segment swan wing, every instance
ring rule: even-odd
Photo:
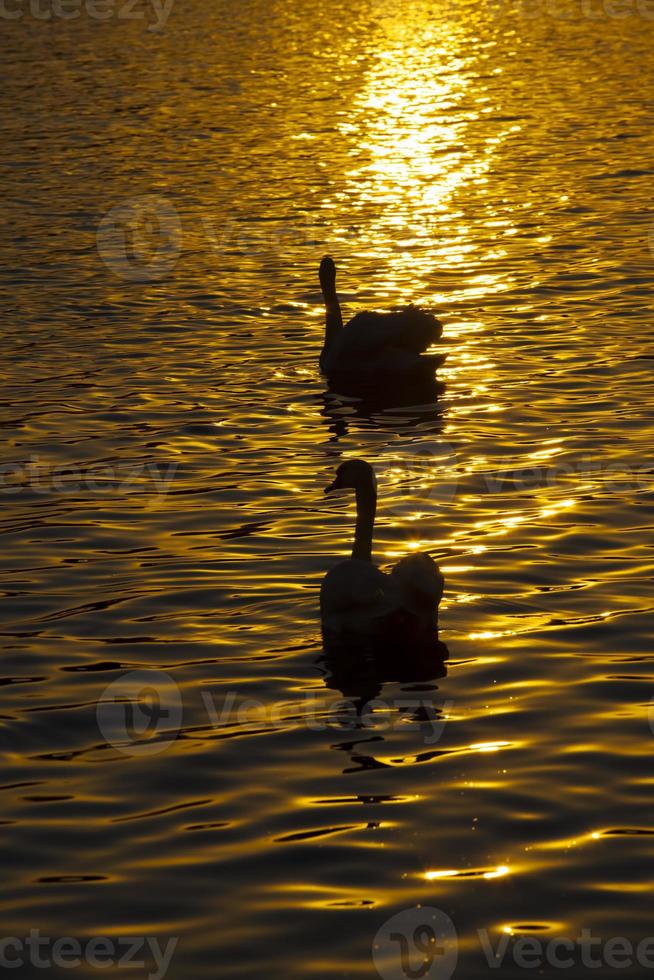
[[[363,312],[356,315],[340,333],[326,358],[325,366],[327,370],[361,370],[372,369],[395,373],[427,366],[420,355],[431,345],[439,341],[442,331],[442,326],[435,316],[415,307],[409,307],[388,313],[372,312]]]
[[[344,329],[343,336],[349,333],[349,341],[364,347],[370,352],[381,347],[392,346],[418,354],[424,352],[430,345],[438,342],[442,333],[442,325],[434,315],[415,306],[408,306],[403,309],[386,312],[363,312],[356,315]]]
[[[331,629],[356,631],[370,629],[376,621],[385,617],[397,606],[397,597],[394,583],[376,567],[368,562],[351,559],[337,565],[328,572],[322,584],[320,600],[323,625]]]

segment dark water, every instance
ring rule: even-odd
[[[458,935],[459,980],[489,973],[479,929],[494,947],[511,934],[499,976],[523,976],[513,945],[520,938],[627,937],[634,945],[654,934],[650,899],[654,881],[652,655],[652,137],[651,84],[654,11],[632,5],[622,17],[588,4],[338,3],[178,0],[160,31],[152,8],[136,8],[142,19],[80,17],[3,20],[5,129],[2,410],[6,449],[2,471],[3,669],[3,937],[146,937],[178,941],[167,975],[175,979],[373,977],[372,940],[392,915],[410,909],[409,941],[426,905],[449,917]],[[375,554],[382,565],[416,548],[430,551],[446,573],[441,636],[450,658],[431,680],[393,679],[364,691],[378,702],[354,718],[322,653],[316,601],[321,577],[350,544],[354,502],[322,496],[338,462],[359,455],[376,465],[380,488]],[[328,393],[316,369],[323,320],[315,269],[325,250],[336,256],[347,312],[414,299],[440,312],[450,352],[438,403],[387,408]],[[386,978],[405,977],[389,927],[376,944]],[[132,744],[119,720],[151,720],[154,738]],[[449,980],[451,946],[426,976]],[[128,978],[155,972],[148,966],[103,971]],[[97,975],[87,962],[54,975]],[[577,950],[571,976],[585,975]],[[642,977],[642,962],[619,975]],[[559,976],[554,965],[530,973]]]

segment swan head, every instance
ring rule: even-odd
[[[333,483],[325,489],[325,494],[336,490],[351,489],[357,490],[367,488],[376,490],[376,478],[372,466],[364,460],[358,459],[349,459],[339,465]]]
[[[323,292],[330,293],[335,291],[336,273],[336,267],[333,259],[329,256],[324,256],[321,261],[319,269],[319,279]]]

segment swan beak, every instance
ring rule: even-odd
[[[325,494],[328,494],[332,492],[341,490],[346,489],[346,487],[341,480],[341,477],[337,474],[335,479],[330,485],[325,488]]]

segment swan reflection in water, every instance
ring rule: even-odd
[[[436,746],[445,723],[444,711],[449,706],[436,696],[438,686],[435,681],[447,676],[448,647],[435,637],[431,642],[394,644],[375,643],[366,647],[326,644],[318,665],[323,673],[326,687],[340,692],[345,700],[347,711],[341,719],[341,732],[350,734],[346,740],[332,745],[335,749],[346,752],[354,767],[343,772],[387,768],[388,764],[375,757],[372,746],[385,742],[380,730],[380,718],[407,731],[410,725],[421,732],[424,749],[416,758],[425,762],[442,752]],[[395,692],[384,693],[385,685],[390,685]]]
[[[420,385],[412,381],[381,386],[355,382],[332,384],[319,396],[321,402],[320,413],[328,422],[329,429],[337,439],[347,436],[351,427],[388,431],[401,433],[417,427],[431,435],[440,433],[444,423],[442,406],[438,403],[445,391],[445,384],[432,377]]]
[[[352,701],[360,712],[370,700],[379,696],[385,684],[392,683],[425,685],[424,689],[431,689],[430,682],[447,676],[448,646],[435,637],[429,642],[382,643],[378,641],[365,647],[344,643],[336,644],[325,639],[322,656],[320,662],[325,674],[325,683],[328,688],[340,691],[344,697]]]

